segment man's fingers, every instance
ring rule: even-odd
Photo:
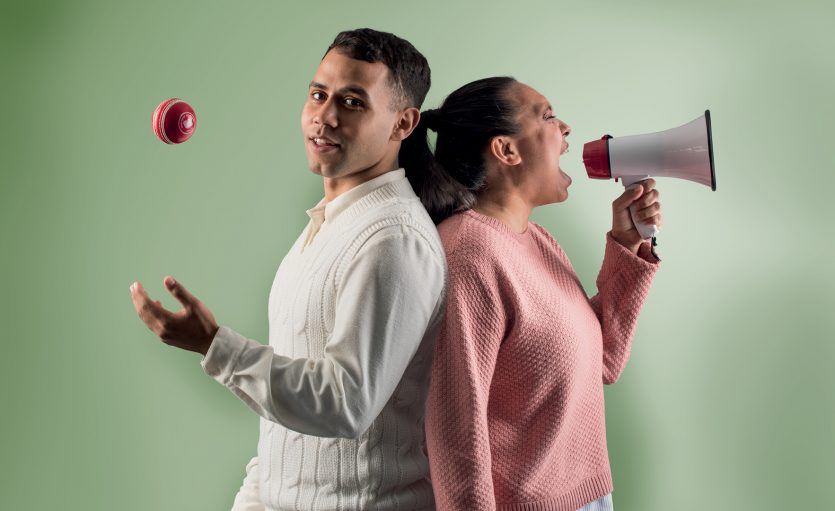
[[[149,319],[155,319],[155,312],[153,308],[153,303],[147,293],[139,282],[135,282],[130,286],[131,294],[131,298],[137,312],[143,320],[147,323]]]
[[[160,330],[164,322],[173,315],[163,307],[159,301],[152,301],[142,286],[139,282],[135,282],[131,287],[131,297],[137,312],[140,317],[152,331],[156,332]]]
[[[198,299],[194,296],[180,283],[170,276],[167,276],[164,280],[164,284],[171,294],[181,302],[185,308],[189,309],[198,303]]]

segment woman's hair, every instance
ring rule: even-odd
[[[485,78],[466,84],[450,94],[438,109],[422,112],[420,122],[411,135],[402,142],[399,154],[399,161],[421,201],[436,225],[455,212],[471,208],[475,203],[477,194],[485,185],[486,172],[484,154],[492,138],[496,136],[517,134],[520,128],[516,120],[517,109],[510,95],[510,88],[518,82],[513,78],[505,76]],[[429,147],[427,128],[437,133],[434,156]]]

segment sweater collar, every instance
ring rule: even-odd
[[[324,197],[313,207],[307,210],[307,215],[317,223],[331,223],[342,213],[359,202],[369,202],[362,199],[371,199],[380,194],[379,199],[393,195],[403,195],[407,193],[406,188],[414,194],[410,187],[403,168],[399,168],[380,175],[370,180],[360,184],[341,194],[329,202]],[[370,204],[376,204],[378,200],[371,200]]]

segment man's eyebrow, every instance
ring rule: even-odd
[[[343,94],[350,93],[361,97],[366,100],[370,97],[365,89],[358,85],[351,84],[341,88],[336,92]],[[315,88],[324,90],[328,90],[328,87],[325,85],[315,81],[311,81],[308,88]]]

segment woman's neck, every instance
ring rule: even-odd
[[[499,194],[492,194],[485,192],[479,195],[472,209],[477,212],[498,219],[510,227],[513,231],[521,234],[526,232],[530,215],[532,210],[532,206],[518,195],[513,193]]]

